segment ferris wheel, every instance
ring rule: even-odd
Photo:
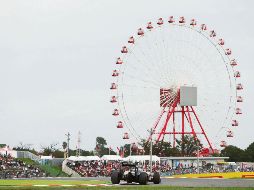
[[[210,29],[204,24],[198,24],[194,18],[187,22],[183,16],[176,20],[172,15],[166,20],[160,18],[154,23],[150,22],[143,28],[139,28],[136,34],[130,37],[125,46],[123,46],[115,63],[112,74],[113,80],[110,87],[112,95],[110,101],[113,106],[113,115],[116,120],[116,128],[121,131],[123,135],[123,139],[130,139],[133,141],[140,141],[140,139],[145,139],[150,140],[151,136],[147,131],[152,129],[157,142],[162,140],[171,142],[174,147],[176,143],[176,139],[181,138],[187,134],[195,136],[202,142],[204,146],[209,148],[212,152],[219,147],[226,147],[228,142],[234,137],[234,128],[238,127],[239,123],[238,117],[242,114],[241,107],[243,100],[241,93],[243,87],[240,81],[241,75],[238,69],[238,64],[230,48],[226,47],[224,39],[218,36],[214,29]],[[181,101],[183,94],[180,90],[185,87],[191,87],[196,88],[196,104],[182,104]]]

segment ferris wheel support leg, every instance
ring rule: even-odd
[[[182,111],[181,109],[182,117],[182,142],[181,146],[182,152],[183,154],[184,148],[184,132],[185,134],[184,130],[185,126],[184,128],[184,114],[185,116],[184,106],[181,107]]]
[[[174,112],[178,102],[179,102],[179,97],[177,98],[176,99],[172,106],[172,109],[168,111],[167,117],[164,125],[162,129],[159,134],[158,139],[157,137],[156,143],[159,142],[162,135],[164,136],[165,135],[165,131],[167,127],[168,123],[168,122],[170,118]]]
[[[202,135],[203,133],[208,143],[210,148],[212,151],[213,154],[214,152],[214,150],[205,132],[202,126],[200,121],[199,120],[193,107],[191,105],[191,109],[195,116],[196,120],[197,120],[200,127],[202,131]]]
[[[195,139],[197,138],[196,133],[193,126],[192,121],[189,110],[189,106],[186,106],[189,120],[190,126],[192,131],[192,135],[193,135]]]
[[[176,146],[176,140],[175,127],[175,113],[173,113],[173,148],[177,147]]]

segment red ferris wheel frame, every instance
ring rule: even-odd
[[[203,135],[205,138],[209,146],[210,149],[214,154],[215,150],[208,138],[208,137],[197,115],[193,106],[180,106],[180,91],[179,89],[176,97],[174,101],[169,108],[168,111],[165,111],[166,107],[163,107],[162,112],[161,112],[152,129],[153,130],[153,134],[157,135],[156,142],[156,143],[160,141],[162,139],[164,139],[165,135],[173,135],[173,147],[176,147],[176,135],[181,135],[182,142],[184,139],[184,135],[193,135],[194,139],[198,140],[197,134],[198,135]],[[175,114],[181,114],[181,131],[176,131],[175,122]],[[161,121],[162,117],[165,113],[166,115],[166,119],[163,123],[163,126],[161,130],[157,130],[158,125]],[[193,120],[194,118],[198,122],[198,126],[194,126],[193,124]],[[171,119],[173,123],[173,127],[170,128],[168,124]],[[185,118],[188,122],[190,131],[186,130],[189,129],[185,123]],[[152,133],[148,138],[147,141],[150,141],[152,137]]]

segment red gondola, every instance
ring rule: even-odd
[[[237,102],[243,102],[243,100],[242,96],[237,96]]]
[[[236,66],[237,64],[236,60],[234,59],[230,61],[230,65],[232,66]]]
[[[239,78],[240,77],[240,73],[241,72],[237,71],[234,73],[234,77]]]
[[[117,89],[117,85],[115,83],[111,83],[111,85],[110,89],[113,90]]]
[[[116,63],[117,64],[122,64],[123,62],[120,57],[118,57]],[[123,52],[122,51],[122,53],[123,53]]]
[[[233,133],[230,129],[228,132],[227,130],[227,137],[233,137]]]
[[[231,55],[232,53],[231,49],[228,48],[224,51],[226,51],[225,54],[227,55]]]
[[[240,108],[236,108],[236,114],[242,114],[242,110]]]
[[[197,25],[197,23],[195,19],[191,19],[190,25],[193,26]]]
[[[119,72],[117,70],[113,70],[112,76],[115,77],[119,76]]]
[[[139,27],[138,32],[137,34],[141,36],[144,35],[144,32],[142,28],[140,28]]]
[[[163,23],[163,19],[161,18],[159,18],[157,22],[158,25],[162,25]]]
[[[185,23],[185,19],[182,15],[179,19],[179,23]]]
[[[222,46],[222,45],[226,44],[225,43],[223,39],[219,39],[219,40],[218,44]]]
[[[213,29],[211,32],[210,30],[210,37],[216,37],[216,33]]]
[[[240,123],[236,120],[232,120],[232,126],[238,126],[239,124]]]
[[[152,29],[153,27],[151,22],[150,21],[147,25],[147,29]]]
[[[168,22],[170,23],[174,23],[175,21],[173,16],[170,16]]]
[[[128,53],[127,47],[125,46],[123,46],[121,52],[122,53]]]
[[[117,126],[117,128],[123,128],[123,124],[122,121],[118,121]]]
[[[243,88],[242,84],[240,82],[238,85],[237,83],[236,89],[238,90],[242,90]]]
[[[112,96],[110,100],[111,103],[116,103],[117,101],[117,100],[116,96]]]
[[[131,36],[128,41],[128,43],[130,43],[134,44],[135,41],[133,36]]]
[[[123,139],[129,139],[129,136],[127,132],[125,132],[123,136]]]
[[[207,26],[205,24],[201,24],[201,30],[205,31],[206,29],[207,31]]]
[[[221,141],[220,146],[222,147],[226,147],[227,145],[226,141]]]
[[[118,109],[114,109],[113,113],[111,114],[114,116],[118,116],[119,114],[119,113]]]

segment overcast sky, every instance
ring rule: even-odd
[[[239,62],[244,88],[243,99],[244,97],[243,114],[240,125],[236,131],[234,145],[246,148],[254,139],[254,132],[253,121],[254,115],[252,98],[254,97],[254,65],[253,61],[254,25],[252,20],[254,16],[254,0],[241,1],[237,0],[185,0],[158,0],[154,1],[142,0],[130,0],[126,1],[118,0],[43,0],[39,1],[33,0],[18,1],[6,0],[0,0],[0,129],[0,142],[15,146],[22,142],[26,144],[31,144],[35,147],[45,146],[51,143],[57,143],[61,145],[67,132],[71,132],[71,148],[76,146],[78,131],[82,133],[81,145],[85,150],[94,148],[96,136],[103,136],[114,149],[123,142],[120,137],[122,134],[118,133],[111,115],[112,110],[109,101],[109,85],[111,81],[111,73],[115,59],[119,54],[119,49],[125,44],[128,37],[136,32],[137,28],[160,17],[167,18],[171,15],[178,17],[183,15],[189,18],[194,18],[214,29],[225,38],[227,45],[231,47]]]

